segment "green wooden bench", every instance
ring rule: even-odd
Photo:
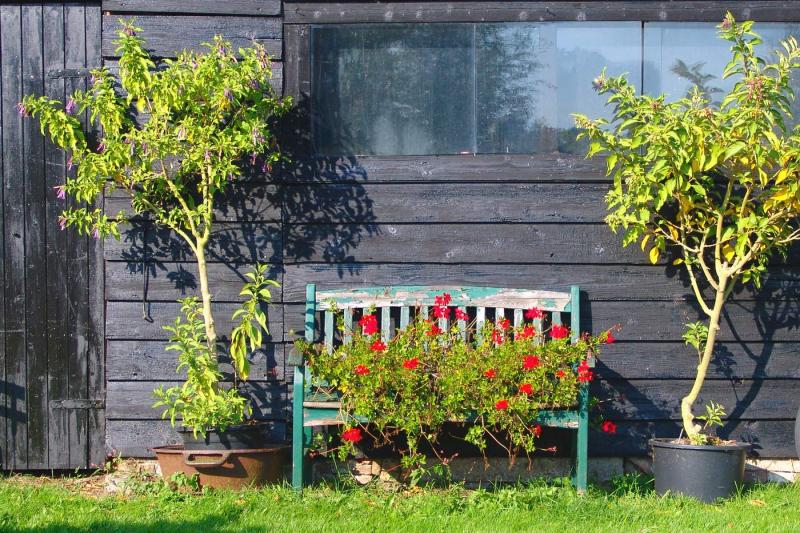
[[[399,328],[405,328],[410,322],[412,309],[417,308],[425,317],[433,305],[435,296],[448,292],[452,298],[450,306],[462,309],[473,308],[478,330],[486,318],[487,310],[494,309],[495,318],[506,317],[517,326],[522,323],[524,310],[535,306],[550,315],[551,324],[561,324],[568,312],[572,342],[577,341],[580,331],[579,286],[572,286],[569,292],[560,292],[484,287],[417,286],[374,287],[340,290],[318,291],[313,283],[306,288],[305,339],[314,343],[317,330],[321,330],[327,350],[334,350],[335,328],[335,312],[329,307],[332,301],[343,314],[345,331],[351,331],[355,311],[375,307],[380,318],[382,339],[387,342],[392,337],[391,324],[392,308],[399,308]],[[312,427],[342,424],[339,402],[329,397],[317,397],[312,387],[312,375],[300,360],[295,362],[293,385],[292,482],[294,489],[301,490],[308,474],[304,460],[306,449],[312,444]],[[588,384],[581,387],[575,410],[541,410],[536,421],[541,425],[575,430],[573,483],[579,491],[585,491],[587,484],[588,416],[589,394]],[[533,324],[541,332],[541,319],[536,319]],[[466,332],[466,322],[459,321],[460,328]],[[440,319],[442,329],[447,327],[446,319]],[[590,359],[590,365],[594,367],[594,360]]]

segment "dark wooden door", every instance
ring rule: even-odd
[[[47,2],[40,4],[21,3],[0,5],[0,39],[2,134],[0,156],[0,249],[2,253],[0,268],[0,465],[6,470],[64,469],[87,468],[105,456],[103,411],[104,389],[102,243],[59,229],[58,216],[66,204],[57,198],[53,187],[63,184],[67,168],[64,154],[40,136],[38,122],[20,117],[15,107],[24,94],[43,94],[62,101],[75,89],[87,87],[88,69],[100,66],[101,15],[99,2]]]

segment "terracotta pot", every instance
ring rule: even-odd
[[[173,474],[181,472],[190,477],[198,473],[200,484],[205,487],[231,489],[235,490],[248,486],[256,486],[268,483],[279,483],[285,479],[284,467],[287,463],[288,446],[273,446],[268,448],[254,449],[209,450],[185,450],[180,444],[153,448],[159,462],[163,478],[168,480]]]

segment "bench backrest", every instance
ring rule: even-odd
[[[399,310],[399,319],[396,328],[404,329],[412,319],[412,313],[415,308],[426,317],[437,296],[447,292],[451,297],[450,307],[458,308],[474,317],[477,331],[481,329],[488,316],[496,320],[502,317],[509,319],[516,327],[523,323],[525,310],[535,307],[545,312],[543,319],[534,319],[534,326],[538,332],[542,330],[542,324],[563,324],[564,314],[569,314],[569,324],[572,341],[577,341],[580,331],[579,286],[571,286],[569,292],[561,292],[521,289],[467,286],[409,286],[363,287],[350,289],[317,291],[315,284],[308,284],[306,291],[305,338],[310,342],[315,342],[318,322],[316,316],[320,315],[319,325],[327,350],[333,350],[336,337],[336,310],[343,312],[345,332],[342,342],[349,343],[354,317],[368,309],[375,308],[380,322],[381,336],[385,342],[395,335],[392,320],[393,309]],[[466,336],[466,321],[457,321],[462,334]],[[438,319],[443,330],[449,326],[447,319]]]

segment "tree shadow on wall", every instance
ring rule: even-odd
[[[256,261],[271,264],[270,276],[276,279],[283,271],[283,263],[314,262],[334,265],[340,276],[357,273],[353,251],[365,237],[379,234],[371,201],[364,186],[369,177],[355,156],[333,157],[312,157],[308,104],[304,101],[275,125],[285,160],[266,173],[260,162],[254,165],[245,164],[243,173],[225,195],[216,202],[215,213],[217,221],[208,246],[208,262],[222,265],[244,284],[244,275]],[[143,275],[142,299],[163,299],[148,293],[149,280],[164,275],[181,294],[196,294],[199,283],[194,265],[167,265],[163,263],[194,262],[194,257],[186,243],[170,230],[156,227],[146,220],[134,220],[124,233],[119,257],[127,262],[129,272]]]

